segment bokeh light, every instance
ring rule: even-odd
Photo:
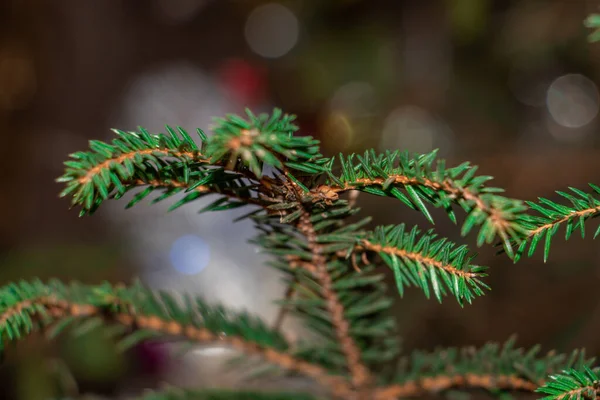
[[[340,112],[335,112],[328,114],[324,121],[322,129],[324,133],[322,140],[323,146],[327,148],[334,148],[339,151],[344,151],[351,145],[355,136],[355,130],[348,116]]]
[[[355,117],[361,117],[371,115],[376,111],[377,105],[377,99],[376,92],[373,86],[366,82],[355,81],[345,84],[338,88],[330,99],[329,108],[335,112],[341,112],[346,113]]]
[[[327,109],[327,113],[322,124],[323,136],[322,141],[324,148],[331,148],[337,151],[344,151],[366,134],[373,128],[370,125],[370,118],[376,115],[378,107],[378,100],[375,88],[370,84],[366,82],[354,81],[345,84],[339,87],[330,98]]]
[[[151,68],[136,77],[124,94],[122,103],[113,126],[126,127],[131,130],[140,125],[152,131],[164,131],[164,124],[179,125],[191,131],[198,127],[206,127],[215,115],[223,115],[224,110],[231,109],[231,105],[227,100],[223,88],[215,82],[214,78],[192,63],[183,61],[178,61],[169,64]]]
[[[263,68],[248,61],[240,58],[226,59],[219,67],[218,72],[219,83],[232,102],[248,107],[253,107],[262,102],[265,98],[266,84],[266,74]]]
[[[550,86],[547,93],[547,107],[548,111],[556,123],[567,128],[579,128],[588,124],[595,118],[598,113],[600,103],[599,98],[598,90],[595,84],[591,80],[584,76],[579,74],[567,74],[556,79]]]
[[[299,23],[297,18],[291,10],[281,4],[273,3],[269,3],[258,7],[253,10],[246,21],[245,30],[245,37],[250,48],[256,53],[266,58],[277,58],[286,54],[296,45],[299,35]]]
[[[448,127],[424,109],[414,106],[404,106],[396,109],[389,114],[385,121],[380,146],[382,150],[388,149],[422,153],[429,152],[436,148],[440,148],[440,154],[446,156],[451,153],[452,147],[451,133]]]
[[[210,249],[207,243],[200,237],[193,235],[186,235],[179,238],[172,244],[170,252],[170,260],[173,267],[179,272],[188,275],[192,275],[200,273],[208,264],[210,260]]]

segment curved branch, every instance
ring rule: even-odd
[[[404,223],[399,225],[377,226],[374,231],[367,233],[364,239],[360,238],[354,239],[353,252],[365,254],[369,251],[376,253],[393,271],[397,288],[400,294],[404,293],[405,287],[415,286],[421,288],[428,299],[431,290],[440,303],[447,293],[453,294],[461,306],[464,300],[470,303],[475,296],[480,296],[484,294],[484,289],[490,288],[480,279],[488,275],[484,273],[486,267],[470,264],[476,255],[470,254],[466,245],[460,246],[443,238],[438,238],[431,230],[422,234],[416,226],[407,232]]]
[[[492,244],[496,237],[500,237],[509,255],[513,255],[513,241],[519,242],[523,233],[516,219],[526,209],[521,201],[501,196],[497,194],[501,189],[483,186],[492,177],[486,176],[475,176],[477,167],[464,163],[456,167],[445,169],[444,160],[436,160],[436,151],[423,155],[412,157],[398,151],[376,154],[374,150],[368,150],[361,156],[352,154],[346,158],[340,155],[341,175],[336,176],[329,170],[329,179],[314,195],[325,195],[330,197],[349,190],[359,190],[378,195],[397,198],[413,209],[418,210],[433,224],[433,220],[426,206],[426,202],[445,209],[451,220],[457,222],[452,206],[454,204],[460,205],[468,214],[460,232],[464,237],[476,226],[480,226],[477,238],[478,247],[485,243]],[[353,160],[358,157],[358,162]]]
[[[355,250],[359,251],[363,249],[380,253],[385,253],[391,255],[395,255],[401,258],[409,259],[418,263],[428,265],[445,271],[452,275],[456,275],[466,279],[484,277],[484,274],[459,269],[448,263],[445,263],[434,258],[426,256],[418,252],[413,252],[390,246],[383,246],[369,242],[370,241],[364,240],[362,246],[358,246]]]
[[[80,184],[84,185],[92,181],[95,176],[99,175],[102,171],[110,168],[116,164],[122,165],[127,161],[133,161],[136,157],[151,156],[168,156],[181,159],[186,158],[194,162],[208,163],[208,161],[197,151],[181,151],[170,149],[151,148],[123,153],[117,156],[104,160],[88,170],[85,174],[78,179]]]
[[[342,186],[335,186],[323,185],[319,188],[319,192],[324,193],[335,193],[337,194],[352,190],[359,190],[369,186],[379,186],[384,187],[394,183],[405,187],[422,186],[433,190],[437,192],[443,192],[447,194],[449,199],[455,202],[462,200],[471,203],[473,208],[478,211],[488,215],[489,219],[496,231],[503,241],[508,240],[510,236],[509,230],[513,229],[514,222],[506,216],[503,210],[485,201],[481,194],[475,192],[456,184],[453,180],[444,180],[440,182],[424,178],[410,178],[404,175],[390,174],[388,179],[376,178],[359,178],[352,182],[347,182]]]
[[[387,179],[377,178],[361,178],[357,179],[352,182],[345,182],[343,186],[329,186],[328,189],[337,193],[344,192],[350,190],[357,190],[369,186],[381,186],[393,184],[399,184],[403,186],[424,186],[437,191],[442,191],[446,193],[454,200],[464,200],[473,202],[478,209],[491,215],[500,212],[484,201],[478,193],[473,192],[467,188],[461,187],[451,180],[444,180],[440,182],[435,181],[425,178],[409,178],[408,176],[396,174],[390,174]]]
[[[525,236],[520,245],[514,260],[515,262],[519,260],[529,244],[528,256],[532,256],[540,242],[545,241],[544,250],[544,262],[548,259],[552,239],[562,225],[566,227],[565,240],[569,239],[574,231],[580,230],[581,236],[585,237],[585,227],[586,221],[600,215],[600,200],[590,194],[575,188],[569,188],[570,192],[557,191],[557,193],[568,200],[572,204],[568,205],[560,204],[545,198],[539,198],[539,202],[525,202],[537,215],[524,214],[520,216],[519,222],[526,230]],[[600,193],[600,187],[590,184],[596,195]],[[594,238],[600,234],[600,226],[594,234]]]
[[[586,357],[584,350],[574,351],[569,354],[562,354],[551,351],[544,355],[538,355],[540,347],[536,346],[528,350],[514,347],[516,337],[514,336],[503,344],[497,343],[489,343],[478,349],[472,347],[439,349],[432,352],[414,352],[408,357],[401,360],[397,374],[396,383],[392,383],[387,386],[378,388],[373,398],[377,400],[389,400],[405,397],[414,397],[437,393],[453,388],[465,390],[470,389],[503,390],[535,392],[561,396],[566,392],[586,386],[599,379],[589,368],[596,359]],[[563,370],[563,375],[552,375]],[[565,373],[565,368],[574,371]],[[559,400],[559,397],[552,397],[553,400]]]
[[[403,383],[381,388],[377,390],[374,396],[374,400],[390,400],[405,397],[414,397],[446,390],[453,388],[470,389],[481,389],[492,390],[496,389],[525,391],[530,392],[534,392],[543,382],[537,384],[514,375],[505,375],[479,374],[470,373],[459,375],[444,375],[428,377],[412,380]]]
[[[526,239],[530,239],[534,236],[539,234],[547,230],[555,228],[558,225],[560,225],[578,217],[589,218],[593,217],[595,215],[600,214],[600,206],[596,206],[598,207],[593,207],[582,210],[573,211],[569,212],[566,216],[559,218],[554,221],[544,224],[536,228],[530,230],[527,235]]]
[[[200,343],[221,343],[242,352],[247,355],[257,355],[268,361],[285,369],[305,375],[314,379],[340,397],[345,398],[353,392],[344,377],[331,375],[324,368],[296,358],[285,352],[259,344],[240,336],[214,332],[207,328],[195,326],[192,322],[187,324],[153,315],[149,315],[136,311],[134,307],[124,305],[119,298],[105,297],[106,302],[101,305],[74,302],[51,295],[45,295],[40,297],[20,301],[5,309],[0,315],[0,333],[12,330],[10,320],[20,315],[26,315],[31,322],[31,317],[38,315],[46,318],[42,325],[46,326],[52,323],[57,322],[68,317],[85,317],[100,316],[128,327],[133,330],[143,329],[166,335],[184,337],[192,341]]]

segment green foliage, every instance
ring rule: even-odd
[[[595,30],[590,34],[589,33],[588,40],[591,42],[596,42],[600,40],[600,14],[590,14],[584,22],[585,27]]]
[[[484,294],[483,289],[490,288],[479,279],[487,275],[482,272],[487,268],[470,264],[475,255],[470,255],[466,245],[459,246],[444,238],[438,239],[436,234],[431,229],[419,237],[420,231],[414,226],[409,232],[405,232],[405,225],[379,227],[366,236],[370,247],[376,246],[378,254],[393,271],[398,289],[402,295],[406,286],[415,286],[421,288],[427,297],[430,298],[430,287],[439,302],[449,293],[455,296],[461,305],[464,299],[470,304],[473,298]]]
[[[476,176],[477,167],[466,162],[456,167],[446,168],[444,160],[436,160],[437,150],[430,153],[411,157],[407,152],[387,151],[383,154],[376,154],[374,150],[364,152],[363,156],[353,154],[346,157],[340,155],[339,160],[342,175],[336,176],[330,173],[330,184],[338,185],[341,190],[355,189],[381,196],[395,197],[411,208],[422,212],[429,221],[434,223],[425,203],[444,209],[455,224],[457,219],[451,204],[458,204],[468,214],[460,232],[464,237],[476,226],[480,226],[477,238],[477,245],[490,244],[500,236],[507,251],[512,254],[511,240],[519,240],[523,232],[515,220],[526,209],[521,201],[504,197],[496,194],[504,190],[484,185],[493,177],[487,176]]]
[[[228,115],[225,119],[217,118],[216,125],[213,130],[215,134],[207,143],[207,154],[213,163],[217,164],[225,162],[236,163],[239,157],[244,164],[249,167],[254,175],[260,177],[262,173],[263,162],[277,168],[287,167],[310,173],[315,173],[323,171],[322,165],[310,161],[321,158],[318,145],[319,141],[309,137],[301,137],[292,135],[299,129],[293,123],[295,116],[282,113],[280,109],[275,109],[272,115],[263,114],[256,116],[248,109],[247,114],[250,120],[245,120],[235,115]]]
[[[452,348],[439,348],[432,352],[425,352],[417,351],[400,360],[395,380],[400,383],[419,381],[437,378],[448,383],[447,378],[459,382],[471,375],[480,378],[472,380],[479,383],[480,388],[491,390],[498,389],[493,380],[503,381],[504,389],[526,389],[526,386],[537,386],[539,382],[543,382],[549,374],[555,373],[567,368],[585,369],[590,367],[596,358],[586,358],[585,351],[576,350],[569,354],[558,354],[552,351],[543,356],[539,355],[540,347],[536,346],[528,350],[521,348],[515,348],[515,336],[504,343],[489,343],[478,349],[474,347]]]
[[[64,175],[56,180],[67,184],[60,197],[72,195],[72,205],[81,205],[83,214],[94,211],[102,202],[110,197],[111,192],[116,191],[117,198],[123,195],[127,189],[126,184],[131,183],[140,175],[157,173],[168,174],[169,167],[184,164],[205,163],[207,159],[201,154],[202,146],[198,146],[185,130],[179,127],[175,130],[167,126],[168,135],[163,134],[153,135],[141,127],[138,132],[114,131],[118,137],[110,144],[94,140],[90,141],[90,152],[77,152],[70,155],[71,160],[65,162],[66,169]],[[204,132],[198,130],[199,137],[205,138]]]
[[[338,200],[325,211],[317,207],[313,208],[310,219],[313,225],[321,253],[328,256],[327,271],[331,278],[331,284],[344,308],[344,314],[350,326],[350,336],[355,340],[362,352],[362,360],[366,365],[374,367],[395,357],[400,349],[393,320],[388,313],[393,302],[386,294],[386,285],[381,274],[374,274],[375,265],[361,266],[361,272],[356,271],[348,261],[357,237],[365,236],[361,228],[371,220],[367,218],[347,226],[343,221],[360,210],[348,207],[346,201]],[[274,255],[274,260],[268,264],[284,272],[288,280],[297,293],[296,297],[277,302],[305,321],[306,326],[320,336],[319,345],[312,343],[300,343],[297,355],[302,358],[320,364],[339,374],[347,365],[339,339],[335,333],[335,322],[327,310],[328,294],[316,277],[297,263],[311,263],[312,251],[308,242],[299,232],[299,227],[287,224],[301,218],[292,213],[282,219],[262,214],[252,216],[262,233],[252,242],[263,248],[264,253]]]
[[[548,259],[552,239],[557,233],[561,226],[565,226],[565,240],[569,239],[574,231],[579,230],[582,237],[585,237],[585,222],[600,215],[600,201],[590,194],[575,188],[569,188],[573,193],[557,191],[559,195],[570,201],[570,206],[560,204],[544,198],[539,198],[539,203],[527,202],[530,208],[538,213],[538,215],[521,215],[519,223],[528,230],[528,236],[522,242],[515,257],[515,262],[519,260],[529,244],[529,250],[527,255],[531,257],[540,243],[544,241],[544,262]],[[589,183],[596,195],[600,193],[600,187]],[[600,225],[593,234],[595,239],[600,233]]]
[[[4,322],[0,327],[0,349],[4,349],[6,342],[19,339],[42,327],[52,324],[52,328],[47,331],[50,337],[56,336],[66,328],[71,326],[75,333],[80,334],[103,325],[107,315],[116,316],[122,314],[137,317],[155,317],[159,321],[197,329],[205,329],[212,334],[241,338],[258,346],[265,346],[280,351],[286,350],[289,345],[280,333],[268,328],[261,320],[244,313],[233,313],[220,306],[210,305],[200,298],[185,297],[183,303],[164,291],[155,293],[139,284],[126,287],[105,283],[101,285],[89,286],[74,282],[66,285],[56,279],[46,284],[36,280],[31,282],[23,281],[0,288],[0,313]],[[153,326],[137,329],[130,333],[117,329],[108,330],[113,334],[120,336],[119,347],[124,350],[138,343],[142,340],[163,335],[165,326],[157,323]]]
[[[485,294],[487,268],[473,264],[474,256],[466,244],[457,244],[438,236],[433,229],[425,230],[400,224],[370,227],[371,218],[355,219],[360,210],[340,196],[352,190],[394,198],[434,223],[428,207],[442,208],[454,224],[459,222],[458,210],[465,211],[460,234],[466,236],[477,228],[476,246],[500,242],[510,257],[519,260],[528,247],[531,256],[543,239],[546,260],[552,238],[564,224],[568,240],[575,229],[584,233],[584,223],[599,214],[600,200],[577,189],[558,193],[570,201],[570,207],[540,198],[539,203],[523,202],[500,195],[501,189],[485,186],[492,177],[475,175],[478,168],[467,163],[448,168],[435,152],[413,156],[401,151],[342,155],[337,159],[321,157],[317,139],[298,135],[294,117],[275,109],[272,115],[247,113],[248,120],[234,115],[217,120],[212,137],[198,130],[198,144],[181,128],[166,127],[168,134],[115,131],[118,137],[110,143],[90,141],[90,151],[73,153],[60,180],[67,185],[61,196],[72,196],[72,205],[81,206],[81,215],[93,214],[103,202],[144,186],[126,206],[131,207],[153,193],[162,192],[151,203],[173,199],[170,211],[211,194],[218,197],[200,212],[225,210],[250,205],[255,208],[243,217],[252,220],[259,233],[252,241],[271,257],[270,265],[283,273],[290,290],[280,302],[282,319],[287,312],[299,317],[318,340],[286,339],[280,329],[280,317],[272,328],[246,313],[236,313],[190,296],[176,297],[165,292],[154,292],[138,284],[132,286],[104,284],[96,286],[34,281],[0,287],[0,347],[43,327],[51,337],[68,328],[77,335],[102,326],[122,351],[144,340],[175,336],[190,343],[220,342],[248,355],[258,355],[279,373],[301,374],[315,380],[337,398],[387,400],[457,389],[481,388],[496,392],[537,390],[553,399],[580,398],[594,394],[599,380],[584,353],[538,355],[539,347],[527,351],[515,348],[513,339],[504,344],[489,343],[481,348],[445,349],[404,355],[393,374],[385,371],[375,377],[373,372],[398,359],[400,343],[391,309],[393,301],[378,267],[391,268],[399,295],[408,287],[418,287],[427,298],[453,296],[461,306]],[[305,399],[301,394],[249,393],[220,390],[180,390],[172,388],[142,395],[143,399]]]
[[[554,400],[560,400],[564,399],[575,400],[591,399],[598,398],[600,391],[600,377],[597,372],[592,371],[589,367],[584,366],[579,369],[568,369],[559,374],[550,376],[550,381],[537,390],[538,393],[542,393],[547,395],[543,399]]]

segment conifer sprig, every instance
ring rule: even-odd
[[[79,331],[106,324],[121,326],[119,344],[122,349],[145,339],[173,336],[198,342],[220,341],[250,355],[259,355],[272,364],[315,379],[335,395],[346,400],[388,400],[442,391],[454,387],[533,391],[539,386],[555,399],[578,398],[598,385],[582,355],[537,357],[535,349],[525,353],[508,343],[501,348],[494,343],[479,349],[444,349],[429,353],[413,352],[395,380],[374,378],[373,369],[397,356],[400,347],[382,275],[374,273],[382,262],[392,269],[400,295],[411,285],[440,300],[450,294],[462,305],[485,293],[485,268],[471,263],[474,257],[466,247],[438,237],[433,230],[406,229],[404,224],[364,229],[371,219],[347,222],[360,211],[338,196],[352,189],[396,198],[433,221],[426,205],[443,208],[454,223],[458,220],[453,206],[458,205],[468,213],[460,231],[464,237],[478,225],[477,246],[500,239],[510,256],[517,246],[516,260],[529,244],[531,254],[544,236],[547,257],[550,240],[560,225],[566,225],[567,237],[600,211],[600,201],[573,188],[573,194],[559,193],[574,205],[570,208],[544,199],[527,205],[542,216],[525,215],[526,204],[497,194],[502,190],[484,185],[492,177],[475,175],[477,168],[466,163],[448,169],[435,153],[413,156],[398,151],[376,154],[373,150],[339,159],[341,173],[334,172],[335,159],[321,157],[316,139],[296,135],[295,117],[276,110],[272,115],[247,113],[247,120],[231,115],[217,120],[212,137],[198,131],[202,143],[196,144],[184,130],[167,128],[169,135],[116,131],[118,136],[111,144],[90,141],[91,152],[74,153],[61,180],[68,185],[62,195],[71,195],[84,214],[90,214],[107,199],[119,198],[132,189],[146,187],[127,204],[131,207],[155,191],[163,192],[153,203],[181,195],[169,209],[174,209],[211,194],[220,196],[201,211],[225,210],[251,204],[259,207],[241,218],[251,218],[260,232],[254,242],[274,258],[270,264],[285,273],[290,289],[280,305],[301,318],[320,339],[309,344],[300,339],[292,345],[279,333],[280,317],[274,330],[244,314],[235,314],[187,296],[184,305],[164,293],[156,295],[144,288],[26,283],[0,290],[0,338],[15,339],[39,327],[54,323],[56,333],[69,324]],[[547,375],[568,368],[567,372],[547,383]]]
[[[409,231],[405,231],[405,226],[402,224],[397,226],[390,225],[376,228],[374,232],[367,234],[365,239],[361,241],[360,249],[377,253],[393,271],[397,287],[402,295],[406,286],[415,286],[421,288],[427,297],[430,298],[430,288],[440,303],[443,296],[449,293],[455,296],[461,305],[465,299],[469,304],[475,296],[484,295],[483,289],[490,288],[480,280],[487,275],[482,272],[487,268],[470,264],[475,255],[470,255],[467,246],[458,246],[444,238],[438,239],[436,234],[431,230],[421,235],[419,229],[415,227]]]
[[[90,152],[76,152],[69,156],[73,159],[65,162],[66,169],[64,175],[56,180],[67,184],[60,196],[72,195],[72,205],[81,205],[83,215],[97,208],[101,202],[109,198],[115,188],[119,195],[126,191],[122,181],[130,181],[138,174],[144,171],[161,169],[171,165],[190,164],[203,164],[208,162],[207,158],[202,154],[202,145],[198,146],[185,130],[178,127],[177,131],[167,126],[168,136],[164,134],[154,135],[142,128],[137,132],[127,132],[119,130],[113,130],[118,137],[110,144],[94,140],[90,141]],[[203,132],[198,130],[199,137],[206,138]]]
[[[293,135],[299,128],[292,122],[297,118],[293,115],[283,114],[280,109],[275,109],[271,116],[267,114],[254,115],[250,110],[246,110],[248,121],[235,115],[229,115],[224,118],[217,118],[213,130],[215,134],[208,142],[207,153],[212,163],[225,164],[232,170],[240,160],[258,177],[262,177],[263,162],[280,169],[287,168],[312,173],[324,172],[325,168],[321,165],[327,160],[316,163],[312,161],[323,158],[319,152],[319,141],[309,136],[302,137]]]
[[[589,367],[584,366],[579,370],[570,368],[562,371],[562,373],[550,376],[550,381],[546,383],[535,392],[546,394],[543,399],[548,400],[578,400],[597,399],[600,395],[600,377],[597,372],[592,371]]]
[[[494,393],[502,390],[534,392],[542,385],[548,385],[548,375],[556,373],[565,369],[588,370],[596,358],[586,358],[585,351],[576,350],[569,354],[558,354],[552,351],[540,356],[540,347],[536,346],[528,350],[514,347],[515,336],[502,344],[491,342],[478,349],[474,347],[452,348],[439,348],[432,352],[417,351],[399,361],[394,384],[379,389],[375,397],[377,400],[413,397],[442,392],[453,388],[466,389],[484,389]]]
[[[280,333],[269,328],[260,320],[245,313],[233,313],[220,306],[211,306],[199,297],[185,296],[183,304],[165,291],[155,293],[138,284],[129,287],[122,285],[113,286],[107,283],[95,286],[87,286],[74,282],[67,286],[56,280],[47,284],[37,281],[29,282],[23,281],[0,288],[0,350],[4,350],[6,339],[16,340],[41,328],[53,327],[48,332],[51,338],[70,326],[80,333],[105,324],[104,320],[126,327],[127,331],[111,330],[113,334],[124,334],[118,344],[122,351],[145,339],[168,336],[180,337],[198,343],[221,343],[249,355],[256,355],[282,368],[300,373],[315,379],[339,395],[351,393],[344,377],[331,375],[320,367],[306,362],[294,356],[290,345]]]
[[[462,236],[466,235],[476,226],[481,226],[477,238],[477,245],[490,244],[498,237],[502,240],[508,254],[512,255],[513,240],[519,242],[523,232],[516,219],[526,208],[521,201],[504,197],[496,194],[504,190],[483,185],[492,178],[488,176],[475,176],[477,166],[472,166],[467,162],[452,168],[446,168],[444,160],[436,160],[437,150],[429,153],[412,157],[406,152],[394,151],[387,151],[383,154],[378,154],[373,150],[365,152],[363,156],[353,154],[347,157],[340,155],[339,160],[341,175],[337,176],[330,171],[326,190],[336,193],[354,189],[381,196],[395,197],[408,206],[423,213],[432,224],[433,220],[427,209],[426,203],[445,209],[451,220],[456,223],[456,217],[451,204],[459,204],[468,214],[461,230]]]
[[[575,188],[569,188],[571,192],[556,191],[558,194],[569,201],[572,205],[565,205],[543,198],[539,198],[539,202],[525,202],[537,215],[524,214],[520,216],[519,222],[527,231],[525,238],[521,243],[514,259],[516,263],[521,257],[529,245],[527,256],[531,257],[540,243],[544,242],[544,263],[548,259],[552,240],[562,226],[565,226],[565,240],[570,239],[574,231],[580,231],[582,238],[585,237],[585,227],[587,221],[600,215],[600,201],[591,194]],[[593,184],[589,184],[597,197],[600,192],[600,187]],[[598,226],[593,237],[596,238],[600,233],[600,226]]]
[[[349,207],[345,200],[336,200],[327,211],[317,206],[310,209],[310,220],[315,236],[315,242],[319,247],[319,251],[326,259],[327,274],[331,277],[331,282],[324,282],[320,272],[313,261],[313,250],[305,235],[299,231],[300,216],[294,219],[295,209],[286,210],[290,214],[278,217],[259,214],[252,216],[263,233],[252,241],[276,258],[269,264],[285,273],[294,294],[279,303],[287,309],[304,320],[307,326],[320,336],[322,343],[300,344],[299,354],[311,361],[316,362],[339,374],[347,368],[347,361],[339,338],[342,334],[351,338],[359,348],[361,362],[370,367],[392,359],[398,352],[398,342],[395,336],[395,323],[387,314],[392,302],[386,295],[386,286],[382,281],[384,275],[374,274],[375,264],[357,265],[364,262],[358,254],[351,255],[356,236],[364,235],[360,229],[371,219],[361,220],[353,224],[344,224],[345,219],[359,211]],[[335,319],[327,310],[335,304],[338,311]],[[337,293],[337,301],[333,302],[330,296],[331,291]],[[340,319],[342,309],[344,321]],[[296,223],[287,224],[289,219]],[[330,288],[326,291],[324,285]]]

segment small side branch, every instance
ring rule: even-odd
[[[471,374],[460,375],[445,375],[429,377],[408,381],[403,383],[380,388],[375,393],[374,400],[394,400],[399,398],[423,396],[427,394],[441,392],[452,388],[469,389],[483,389],[490,390],[497,389],[533,392],[544,382],[535,383],[514,375]]]
[[[491,219],[495,224],[499,231],[505,231],[512,223],[505,219],[500,210],[487,203],[479,194],[474,192],[469,189],[458,186],[451,180],[446,179],[440,182],[428,179],[418,178],[412,178],[402,175],[390,175],[388,179],[378,178],[359,178],[352,182],[348,182],[341,186],[322,186],[320,192],[328,192],[340,193],[369,186],[388,186],[391,184],[406,186],[424,186],[439,192],[442,191],[449,195],[452,200],[465,200],[472,203],[474,208],[489,215]]]
[[[152,155],[179,158],[186,158],[194,161],[195,162],[208,162],[198,151],[178,151],[170,149],[162,149],[150,148],[152,149],[147,149],[123,153],[115,157],[104,160],[88,170],[85,174],[78,179],[79,184],[84,185],[92,181],[94,177],[106,170],[110,169],[115,164],[119,164],[121,165],[128,161],[131,162],[137,157],[150,156]]]
[[[0,332],[4,331],[10,320],[29,309],[29,316],[52,317],[50,323],[69,317],[85,317],[102,316],[110,321],[116,322],[126,326],[133,330],[143,329],[158,332],[164,335],[184,337],[190,340],[200,343],[213,343],[218,342],[240,351],[245,354],[259,356],[272,363],[288,370],[294,371],[312,378],[331,390],[336,395],[342,398],[347,398],[353,392],[347,380],[340,376],[331,375],[321,367],[298,359],[287,353],[269,347],[265,347],[241,337],[213,332],[206,328],[161,318],[155,315],[145,315],[136,311],[134,307],[119,307],[119,300],[115,298],[112,307],[102,307],[95,305],[74,303],[64,299],[58,299],[51,296],[43,296],[36,299],[23,300],[4,310],[0,317]]]
[[[365,388],[371,381],[370,373],[361,360],[360,350],[349,333],[350,328],[348,322],[344,316],[344,309],[336,293],[332,287],[332,280],[327,270],[326,258],[322,253],[322,246],[317,243],[317,235],[311,222],[309,213],[306,210],[299,218],[297,226],[299,230],[307,239],[309,247],[312,253],[312,260],[310,264],[310,269],[319,283],[322,289],[322,294],[326,301],[326,306],[331,316],[336,335],[341,345],[342,350],[348,362],[348,366],[354,387],[359,391]]]

